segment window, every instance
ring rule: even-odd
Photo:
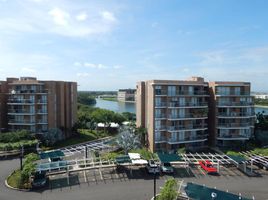
[[[162,93],[161,92],[161,88],[162,90],[161,86],[155,86],[155,95],[161,95]]]
[[[176,86],[168,86],[168,96],[175,96],[176,94]]]
[[[216,90],[216,94],[219,95],[229,95],[230,93],[230,88],[228,87],[217,87]]]
[[[240,95],[240,87],[235,87],[235,95]]]

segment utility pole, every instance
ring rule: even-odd
[[[20,159],[20,169],[21,171],[23,167],[22,166],[23,157],[24,153],[24,148],[22,144],[21,148]]]
[[[156,199],[156,168],[154,168],[154,200]]]

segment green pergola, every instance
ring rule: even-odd
[[[179,155],[175,154],[169,154],[161,153],[157,153],[158,156],[160,161],[162,162],[160,163],[167,163],[179,161],[183,161],[183,160]]]
[[[64,157],[64,153],[60,150],[56,150],[54,151],[49,151],[40,153],[39,155],[41,159],[50,159],[48,158],[52,159]]]
[[[128,155],[124,155],[122,156],[118,156],[115,158],[116,164],[132,163],[131,162],[131,160],[129,156]]]

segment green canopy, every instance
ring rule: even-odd
[[[247,198],[241,197],[240,199],[239,196],[231,193],[229,193],[215,189],[200,185],[192,183],[187,183],[187,186],[185,187],[185,191],[188,196],[189,197],[194,200],[207,200],[212,199],[212,195],[213,196],[215,200],[237,200],[251,200]]]
[[[127,163],[131,163],[131,160],[129,156],[127,155],[123,155],[125,156],[117,156],[115,159],[116,163],[119,164]]]
[[[157,154],[159,158],[162,163],[166,163],[178,161],[183,161],[181,157],[179,155],[175,154],[169,154],[161,153],[157,153]]]
[[[239,163],[241,163],[247,160],[242,156],[236,155],[228,155],[230,158]]]
[[[49,159],[64,157],[64,153],[60,150],[56,150],[54,151],[49,151],[40,153],[39,155],[41,159],[46,159],[51,158]]]

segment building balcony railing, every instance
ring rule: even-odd
[[[163,143],[167,141],[168,140],[164,137],[158,137],[160,138],[155,138],[155,142],[158,143]]]
[[[166,130],[168,128],[165,126],[161,126],[159,127],[155,127],[156,132],[157,131]]]
[[[164,114],[159,114],[155,115],[155,118],[166,118],[166,115]]]
[[[184,103],[174,102],[170,102],[168,105],[168,107],[201,107],[208,106],[208,104],[204,102],[196,103],[188,102]]]
[[[220,112],[216,115],[219,117],[246,117],[255,116],[255,113],[253,112],[243,112],[245,113],[238,112],[234,112],[226,113],[222,112],[222,113]]]
[[[177,138],[171,138],[167,140],[168,142],[168,143],[172,144],[187,143],[196,142],[203,141],[207,140],[207,135],[203,135],[199,136],[195,136],[191,137],[179,138],[181,139]]]
[[[38,112],[36,113],[41,114],[47,114],[47,110],[44,110],[40,109],[36,111]]]
[[[8,123],[11,124],[25,124],[23,125],[31,124],[35,124],[35,120],[9,120]]]
[[[250,102],[217,102],[217,106],[254,106],[254,103]]]
[[[254,123],[219,123],[217,127],[221,128],[221,127],[225,128],[238,127],[245,127],[254,126]]]
[[[41,99],[37,100],[37,103],[42,104],[46,104],[47,102],[47,100],[39,100]]]
[[[13,104],[34,104],[35,103],[34,100],[30,99],[8,99],[8,103]]]
[[[181,126],[168,126],[168,129],[167,130],[171,132],[182,131],[186,130],[199,129],[207,129],[207,124],[202,124],[198,125],[191,125],[185,126],[187,125]]]
[[[46,120],[38,120],[37,123],[40,124],[47,124],[49,122]]]
[[[8,112],[8,114],[15,114],[13,115],[18,114],[35,114],[35,112],[33,111],[28,110],[24,109],[9,109]]]
[[[250,92],[227,92],[223,93],[222,91],[222,93],[216,92],[216,95],[223,96],[250,96]]]
[[[227,134],[223,135],[218,135],[217,140],[248,140],[250,137],[246,135],[239,135],[235,134],[235,135],[230,134]]]
[[[207,118],[208,117],[207,114],[187,114],[183,115],[168,115],[168,119],[176,119],[191,118]]]
[[[176,95],[208,95],[208,93],[207,92],[202,90],[198,91],[189,91],[185,90],[187,91],[176,91]]]
[[[160,102],[162,103],[157,103],[156,102],[155,107],[166,107],[168,105],[164,102]]]
[[[24,90],[9,90],[9,94],[13,94],[11,95],[18,94],[27,94],[42,93],[46,93],[49,91],[45,90],[35,90],[28,89]]]

